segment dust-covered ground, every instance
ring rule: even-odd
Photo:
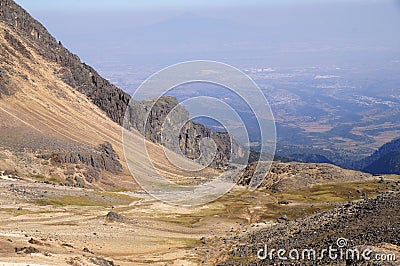
[[[263,188],[251,193],[244,187],[238,187],[214,202],[198,207],[183,207],[167,205],[152,198],[143,191],[125,192],[110,192],[30,182],[8,178],[3,176],[0,181],[0,265],[11,265],[18,263],[48,265],[213,265],[226,258],[236,265],[235,259],[229,256],[243,237],[264,227],[278,228],[282,227],[282,222],[290,221],[317,214],[344,204],[350,201],[362,202],[367,197],[373,198],[380,194],[398,189],[398,178],[394,176],[385,179],[375,178],[336,183],[317,184],[298,188],[279,191]]]

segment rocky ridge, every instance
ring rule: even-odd
[[[78,56],[73,54],[69,51],[47,31],[45,27],[33,18],[22,8],[12,0],[5,0],[0,2],[0,20],[22,38],[29,41],[29,43],[40,56],[59,65],[58,69],[55,74],[65,83],[85,95],[111,119],[119,125],[123,125],[126,109],[131,99],[130,95],[124,92],[99,75],[93,68],[81,62]],[[217,154],[212,166],[221,167],[229,161],[231,145],[230,138],[227,134],[214,132],[199,123],[188,122],[179,134],[179,145],[184,154],[189,158],[197,158],[199,154],[200,139],[212,136],[217,146]],[[162,104],[157,104],[150,114],[149,121],[149,130],[144,134],[148,139],[154,142],[160,143],[160,131],[164,116],[177,104],[176,98],[165,97],[161,99]],[[139,125],[146,123],[143,116],[145,106],[149,104],[145,101],[139,102],[132,103],[133,108],[130,112],[131,123],[140,131]],[[11,94],[14,89],[10,89],[9,77],[16,74],[12,69],[0,68],[0,96]],[[24,44],[8,32],[4,32],[8,43],[23,55],[26,60],[31,60],[32,56]],[[182,116],[186,116],[187,112],[182,108],[178,108]]]
[[[195,160],[202,164],[212,161],[211,167],[222,168],[228,163],[231,158],[231,154],[244,156],[244,149],[235,141],[231,142],[231,136],[224,132],[215,132],[201,124],[194,122],[189,119],[189,114],[178,102],[174,97],[165,96],[157,100],[149,99],[151,100],[135,101],[130,104],[130,110],[125,127],[132,127],[139,130],[146,138],[156,143],[159,143],[178,153],[182,152],[188,158]],[[201,141],[205,138],[209,138],[213,140],[216,146],[208,145],[201,146]],[[214,148],[218,149],[213,159],[212,156],[214,155]],[[149,116],[146,120],[147,111],[150,110]],[[203,153],[200,149],[204,149]]]
[[[56,164],[84,164],[93,167],[97,169],[104,170],[116,174],[120,173],[122,170],[122,165],[120,164],[118,155],[115,152],[111,144],[107,142],[100,145],[96,148],[92,150],[70,152],[56,153],[41,155],[39,157],[45,160],[50,160],[51,163]]]
[[[388,254],[395,254],[399,255],[400,237],[398,228],[400,227],[400,193],[389,193],[359,202],[346,204],[335,209],[292,221],[282,219],[280,223],[262,228],[245,235],[237,242],[237,246],[230,251],[229,258],[218,265],[281,265],[282,261],[275,256],[272,260],[268,259],[262,260],[257,259],[257,251],[265,245],[271,248],[280,248],[288,250],[304,248],[320,250],[329,246],[337,247],[337,240],[341,238],[345,239],[347,248],[368,248]],[[389,262],[354,260],[330,260],[326,255],[324,259],[312,261],[301,261],[302,265],[398,265],[400,257],[395,261]],[[300,263],[299,259],[284,262],[287,263]]]
[[[288,163],[277,161],[272,163],[270,170],[263,180],[260,186],[275,191],[283,191],[289,188],[295,188],[299,189],[317,184],[323,184],[337,182],[360,180],[367,180],[372,178],[371,174],[345,169],[330,164],[308,163],[292,162]],[[239,185],[245,186],[249,185],[254,173],[256,165],[255,163],[251,163],[246,167],[242,176],[238,182]]]

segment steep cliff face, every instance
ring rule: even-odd
[[[55,168],[69,166],[64,169],[65,180],[67,185],[71,185],[85,187],[85,183],[93,184],[91,183],[102,181],[102,173],[104,176],[104,171],[117,175],[122,175],[123,167],[119,160],[119,156],[115,151],[113,147],[109,142],[106,142],[95,147],[89,147],[78,149],[71,151],[54,152],[47,154],[36,155],[38,159],[42,160],[42,164],[50,165],[53,169]]]
[[[104,144],[100,144],[98,147],[81,151],[61,152],[57,153],[53,153],[39,156],[41,159],[48,160],[53,164],[83,164],[94,168],[100,170],[104,170],[116,174],[120,173],[122,170],[122,166],[119,161],[119,157],[114,150],[112,146],[109,142],[105,142]]]
[[[242,147],[234,140],[231,146],[231,137],[228,133],[220,132],[215,132],[201,124],[191,121],[189,114],[178,102],[176,98],[165,96],[157,100],[153,99],[132,102],[130,106],[130,116],[127,120],[129,126],[139,130],[146,138],[152,141],[163,145],[178,153],[182,152],[186,157],[195,160],[204,165],[210,162],[212,167],[223,168],[230,161],[232,152],[243,157],[245,155]],[[205,138],[213,139],[215,146],[208,142],[204,142]]]
[[[123,124],[125,112],[131,97],[127,94],[103,78],[91,67],[80,61],[79,57],[71,53],[46,30],[43,26],[12,0],[1,0],[0,5],[0,17],[2,22],[12,28],[30,42],[36,53],[46,59],[59,65],[56,75],[67,84],[85,95],[111,119],[119,125]],[[230,138],[227,134],[214,132],[202,125],[189,121],[184,127],[176,140],[184,154],[190,158],[197,158],[199,154],[199,144],[201,139],[205,137],[211,137],[217,145],[217,153],[213,165],[220,167],[227,163],[231,149]],[[161,139],[161,130],[162,124],[169,111],[173,109],[178,103],[174,97],[164,97],[157,104],[150,114],[146,128],[146,132],[142,132],[148,139],[154,142],[165,144]],[[149,101],[132,103],[133,108],[130,112],[133,126],[139,130],[143,128],[145,109],[150,106]],[[7,41],[29,61],[32,56],[21,42],[11,34],[5,33]],[[6,71],[0,68],[0,95],[11,93]],[[186,110],[179,106],[176,110],[177,115],[185,119],[188,115]],[[235,148],[240,148],[235,142]],[[174,127],[171,123],[169,126]]]
[[[58,63],[61,67],[57,73],[61,79],[69,85],[85,95],[111,118],[115,122],[121,124],[122,122],[126,107],[130,99],[129,95],[117,88],[99,75],[94,69],[80,61],[79,57],[71,53],[58,42],[49,33],[39,22],[32,18],[29,14],[13,1],[9,0],[2,0],[0,3],[0,16],[3,23],[17,30],[19,34],[23,35],[29,39],[34,46],[37,53],[47,59]],[[23,53],[29,60],[30,54],[18,40],[14,38],[15,40],[10,39],[9,43]]]

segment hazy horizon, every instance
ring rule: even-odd
[[[23,7],[46,26],[52,34],[73,52],[80,56],[82,60],[98,68],[114,64],[135,66],[156,64],[162,66],[187,60],[201,59],[218,60],[244,67],[260,64],[279,66],[345,65],[382,64],[400,59],[400,36],[397,32],[397,25],[400,25],[400,1],[298,1],[252,1],[248,2],[206,1],[201,4],[188,5],[180,1],[155,1],[150,3],[143,1],[115,1],[111,4],[106,1],[80,1],[35,1],[17,0]]]

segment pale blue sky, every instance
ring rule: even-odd
[[[146,1],[116,0],[112,1],[106,0],[71,0],[65,1],[43,0],[17,0],[18,3],[25,7],[36,10],[71,10],[75,9],[84,10],[121,10],[132,9],[136,10],[151,9],[170,8],[217,7],[229,5],[242,5],[246,2],[246,5],[253,4],[260,4],[266,1],[258,0],[243,1],[237,0],[208,0],[196,1],[174,0],[156,0]]]
[[[35,0],[15,0],[22,6],[31,10],[38,11],[52,10],[57,11],[76,11],[80,10],[85,11],[123,10],[141,10],[164,9],[175,9],[212,8],[225,7],[246,6],[287,5],[338,2],[359,2],[362,0],[204,0],[198,1],[176,0],[116,0],[113,1],[107,0]],[[361,2],[376,2],[376,0],[365,0]]]
[[[307,64],[332,64],[338,61],[350,63],[383,60],[390,61],[398,58],[400,49],[400,36],[397,29],[400,24],[400,0],[200,0],[196,1],[178,0],[52,0],[15,0],[33,16],[46,26],[49,31],[68,48],[79,55],[84,61],[96,66],[101,66],[108,62],[146,62],[151,60],[159,62],[165,59],[167,63],[196,59],[227,60],[261,60],[276,64],[294,65]]]

